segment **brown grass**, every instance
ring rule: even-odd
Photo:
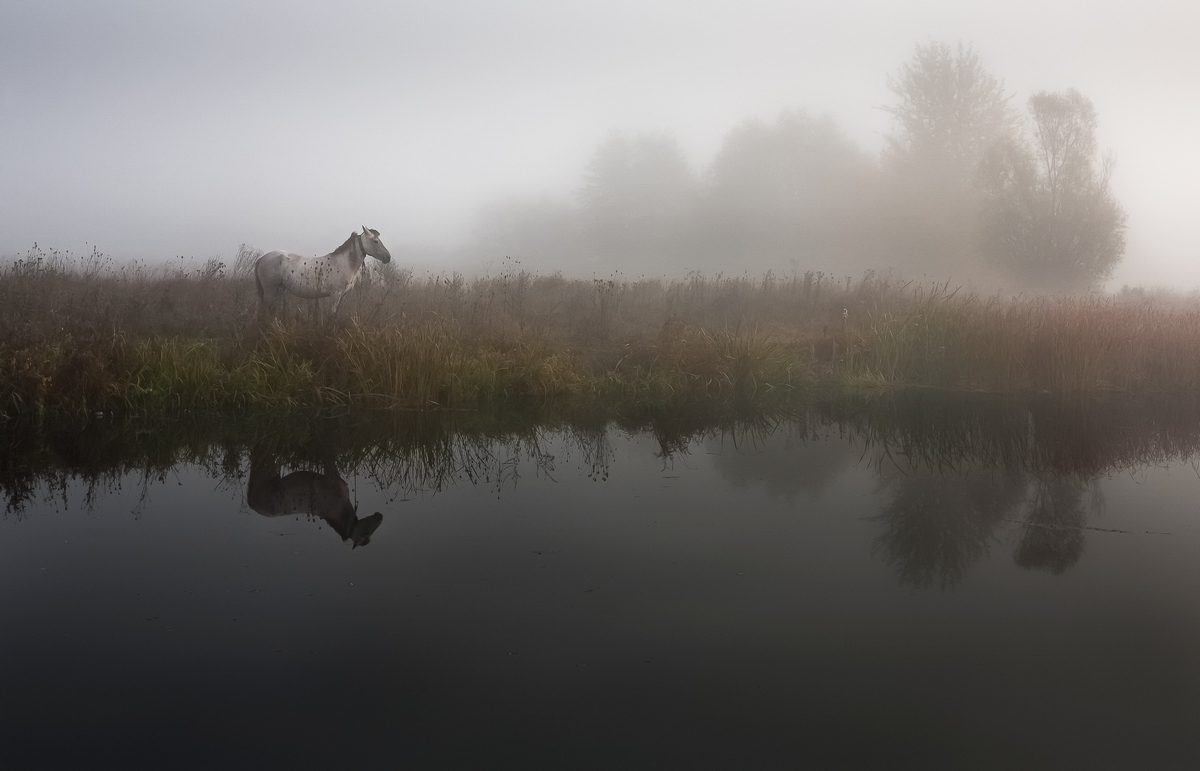
[[[200,265],[117,265],[96,253],[80,259],[35,250],[0,271],[0,410],[10,418],[28,414],[153,413],[205,410],[319,409],[345,405],[469,407],[557,402],[627,410],[778,403],[801,394],[857,393],[918,387],[1027,393],[1200,392],[1200,315],[1193,305],[1163,303],[1127,291],[1122,297],[1001,298],[970,295],[942,286],[901,285],[871,273],[856,281],[810,273],[789,277],[693,277],[680,281],[569,281],[557,276],[535,276],[508,266],[496,277],[430,276],[418,279],[409,272],[375,264],[332,319],[313,302],[291,299],[277,320],[261,319],[248,269],[257,253],[244,246],[230,268],[216,258]]]

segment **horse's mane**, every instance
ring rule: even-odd
[[[345,242],[330,254],[337,254],[345,252],[349,250],[352,242],[358,235],[356,232],[352,232],[351,234]]]

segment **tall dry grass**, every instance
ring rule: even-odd
[[[855,339],[851,345],[854,362],[890,384],[921,385],[984,390],[1071,393],[1106,391],[1197,392],[1200,388],[1200,311],[1162,308],[1149,303],[1102,297],[1061,297],[1006,300],[957,295],[943,288],[921,289],[886,310],[872,313],[866,324],[854,328]]]
[[[221,260],[154,267],[115,263],[95,252],[82,258],[35,250],[0,269],[0,408],[4,415],[306,409],[365,404],[416,408],[545,403],[597,404],[624,410],[765,404],[807,395],[918,387],[1015,392],[1193,392],[1200,389],[1200,313],[1191,305],[1167,304],[1128,292],[1122,297],[1003,298],[974,296],[943,285],[898,284],[884,275],[835,280],[820,273],[626,281],[575,281],[527,273],[508,260],[498,275],[469,279],[457,274],[418,276],[374,261],[333,318],[316,303],[290,298],[277,319],[261,318],[250,272],[257,252],[244,246],[229,267]]]

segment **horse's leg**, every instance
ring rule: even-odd
[[[281,292],[276,288],[264,289],[263,293],[260,299],[258,311],[258,321],[261,323],[268,321],[277,317],[279,308]]]
[[[280,514],[279,497],[279,488],[280,478],[279,467],[273,456],[263,448],[255,446],[251,452],[251,465],[247,489],[247,504],[251,509],[264,516],[276,516]]]

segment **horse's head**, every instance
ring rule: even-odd
[[[352,542],[352,549],[369,544],[371,536],[381,523],[383,517],[381,512],[375,512],[372,516],[355,520],[348,537]]]
[[[365,254],[372,256],[385,264],[390,262],[391,257],[389,252],[380,240],[378,231],[363,226],[363,232],[359,237],[362,248]]]

